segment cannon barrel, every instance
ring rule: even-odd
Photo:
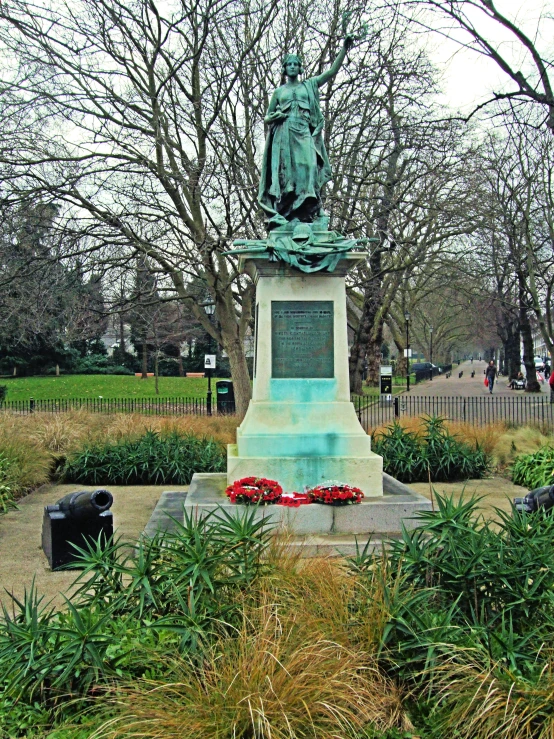
[[[112,494],[108,491],[103,489],[92,491],[81,491],[69,494],[57,501],[58,510],[75,519],[95,517],[107,510],[112,506],[113,500]]]
[[[514,498],[514,504],[516,509],[521,512],[523,511],[529,513],[535,512],[542,508],[545,510],[551,510],[554,506],[554,485],[542,487],[531,491],[523,498]]]

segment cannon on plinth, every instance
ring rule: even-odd
[[[514,498],[514,506],[519,512],[532,513],[537,512],[540,508],[550,512],[554,507],[554,485],[549,485],[530,491],[525,497],[519,498]]]
[[[77,552],[73,545],[83,547],[87,539],[97,540],[102,534],[106,541],[113,535],[113,515],[110,509],[113,502],[113,495],[107,490],[100,489],[93,491],[81,491],[69,494],[58,500],[56,504],[45,506],[42,531],[42,548],[52,569],[59,569],[77,561]]]

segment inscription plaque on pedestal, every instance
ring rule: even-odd
[[[271,305],[272,325],[272,378],[334,378],[334,341],[333,337],[334,323],[333,301],[272,301]]]

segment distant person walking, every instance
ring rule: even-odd
[[[490,360],[489,364],[487,367],[485,375],[488,382],[488,389],[490,394],[492,394],[495,380],[497,373],[497,369],[494,363],[494,360]]]

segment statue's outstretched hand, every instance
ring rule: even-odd
[[[350,33],[347,33],[344,38],[343,45],[346,51],[349,51],[355,44],[355,38],[354,34]]]

